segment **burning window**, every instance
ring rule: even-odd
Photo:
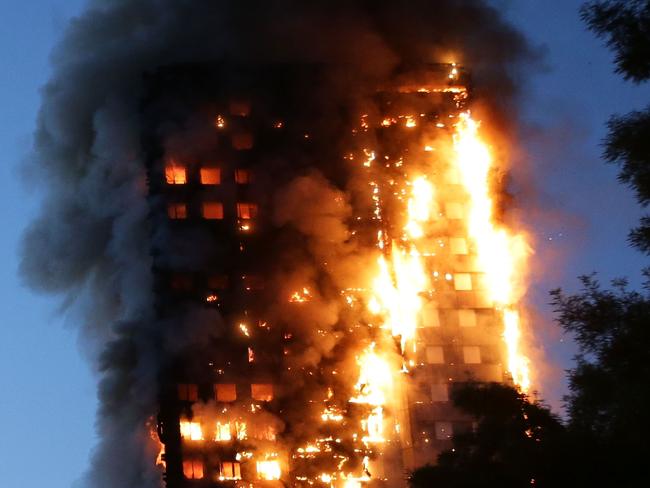
[[[215,384],[215,396],[217,401],[224,402],[234,402],[237,397],[235,384],[223,384]]]
[[[182,401],[187,401],[194,402],[198,401],[198,386],[195,384],[178,384],[177,389],[178,395],[178,399]]]
[[[223,204],[219,202],[203,202],[202,209],[202,214],[204,219],[213,220],[220,220],[224,218]]]
[[[165,171],[166,183],[172,185],[179,185],[186,184],[187,182],[186,168],[182,166],[177,165],[174,163],[170,163],[165,167]]]
[[[441,440],[451,440],[453,433],[452,422],[435,422],[435,433],[436,439]]]
[[[232,147],[236,150],[250,150],[253,146],[253,138],[252,134],[248,133],[236,133],[231,135],[231,139]]]
[[[276,433],[275,429],[271,426],[267,424],[261,425],[254,425],[253,437],[259,440],[276,441]]]
[[[430,384],[431,397],[432,401],[437,402],[445,402],[449,400],[449,393],[447,384]]]
[[[257,461],[256,466],[257,470],[258,478],[262,480],[276,480],[280,479],[281,473],[280,465],[279,461],[275,460],[265,460],[261,461]]]
[[[182,439],[186,440],[195,441],[199,441],[204,439],[201,424],[197,422],[184,420],[180,422],[180,431]]]
[[[229,110],[231,115],[246,117],[250,114],[251,107],[249,102],[244,100],[236,100],[230,102]]]
[[[462,204],[457,202],[446,202],[445,205],[445,214],[448,219],[456,219],[460,220],[464,218],[464,209]]]
[[[169,203],[167,206],[167,214],[170,219],[187,219],[187,205],[184,203]]]
[[[426,355],[426,360],[428,364],[444,364],[444,359],[443,348],[440,346],[427,346],[425,351]]]
[[[217,185],[221,183],[221,172],[220,168],[210,167],[202,167],[200,170],[200,178],[201,184],[206,185]]]
[[[241,480],[241,471],[239,462],[220,462],[220,480]]]
[[[481,352],[479,346],[464,346],[463,349],[463,359],[465,364],[481,364]]]
[[[189,459],[183,461],[183,471],[185,478],[190,479],[203,479],[204,475],[204,465],[203,461],[195,459]]]
[[[254,400],[263,401],[271,401],[273,398],[273,384],[251,384],[251,395]]]
[[[258,208],[256,204],[250,203],[237,203],[237,214],[238,218],[243,219],[252,219],[257,216]]]
[[[472,291],[472,281],[470,273],[458,273],[453,275],[454,281],[454,289],[458,291]]]
[[[452,254],[457,255],[464,255],[468,254],[467,242],[465,238],[457,237],[451,237],[449,243],[450,241],[450,249]]]
[[[235,434],[237,439],[239,440],[243,440],[247,439],[247,424],[244,422],[240,421],[236,421],[234,425],[235,427]]]
[[[476,314],[474,310],[468,309],[460,309],[458,311],[459,327],[476,327],[477,323]]]
[[[235,172],[235,179],[236,183],[241,184],[250,184],[252,180],[252,175],[250,170],[246,169],[236,169]]]
[[[232,437],[231,434],[231,427],[229,422],[219,422],[219,420],[216,424],[215,435],[215,441],[230,441]]]

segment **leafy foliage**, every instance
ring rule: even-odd
[[[605,39],[607,44],[615,53],[616,71],[627,79],[639,82],[646,80],[650,77],[650,0],[611,0],[607,1],[589,1],[581,9],[581,16],[591,30],[595,32],[598,37]]]
[[[512,488],[528,486],[552,486],[559,477],[558,471],[561,467],[562,453],[566,447],[565,430],[561,423],[544,405],[529,401],[527,397],[510,386],[496,383],[484,384],[470,384],[454,389],[452,399],[456,406],[476,419],[476,429],[453,436],[454,448],[441,454],[436,465],[429,465],[413,472],[408,482],[414,488],[436,487],[455,488],[466,488],[493,487]]]

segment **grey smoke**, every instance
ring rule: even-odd
[[[22,250],[21,275],[34,290],[60,295],[63,302],[78,314],[81,342],[98,374],[100,407],[97,417],[98,442],[88,471],[78,485],[85,488],[150,488],[160,486],[160,473],[153,463],[155,447],[150,441],[147,423],[156,414],[157,376],[166,352],[182,343],[192,343],[192,338],[163,337],[154,316],[150,251],[152,232],[148,211],[143,151],[139,141],[139,109],[145,73],[174,63],[226,60],[244,63],[315,62],[330,64],[332,77],[339,83],[337,97],[354,99],[357,86],[386,79],[398,64],[434,62],[454,52],[457,60],[471,67],[478,93],[486,102],[489,116],[500,123],[510,119],[516,83],[527,63],[534,58],[524,39],[485,2],[468,0],[429,1],[291,0],[93,0],[81,16],[72,21],[52,56],[53,76],[44,88],[28,174],[37,175],[43,200],[40,214],[26,231]],[[341,258],[337,251],[354,260],[354,250],[345,249],[347,200],[327,210],[315,205],[301,208],[309,215],[276,214],[280,224],[287,224],[308,237],[314,261]],[[338,195],[344,191],[322,174],[288,182],[292,191],[300,195],[303,185],[312,185],[325,195]],[[314,216],[333,228],[334,248],[330,248],[307,223]],[[315,363],[334,346],[326,343],[323,351],[309,350],[305,362]],[[330,327],[340,312],[330,308],[321,326]],[[219,318],[208,317],[195,323],[212,323]],[[345,271],[333,272],[339,278]]]

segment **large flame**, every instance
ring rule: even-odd
[[[508,353],[508,368],[513,380],[523,391],[527,391],[530,386],[529,360],[520,352],[520,318],[516,306],[522,287],[522,270],[530,250],[522,234],[512,234],[507,228],[495,224],[493,212],[494,204],[490,192],[490,173],[493,167],[493,159],[487,146],[479,137],[479,124],[467,113],[463,113],[457,125],[454,141],[455,159],[454,164],[459,173],[462,184],[469,196],[466,220],[468,235],[474,242],[479,265],[486,275],[488,296],[502,313],[504,325],[504,337]]]

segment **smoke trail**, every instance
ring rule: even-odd
[[[485,101],[488,116],[499,123],[512,119],[512,103],[521,71],[534,57],[523,38],[485,2],[466,0],[427,1],[343,0],[306,2],[299,0],[95,0],[69,27],[53,54],[54,73],[44,89],[29,171],[39,179],[43,196],[42,210],[25,234],[20,272],[34,290],[58,294],[64,304],[80,313],[80,334],[99,378],[98,443],[81,486],[104,488],[152,487],[160,485],[160,474],[152,462],[154,454],[146,425],[156,413],[159,374],[171,355],[220,334],[219,319],[213,312],[199,311],[191,330],[180,334],[178,328],[157,323],[154,305],[151,247],[157,242],[169,261],[184,259],[185,243],[167,242],[164,228],[149,216],[140,109],[146,85],[144,76],[160,68],[185,63],[229,61],[247,65],[282,63],[319,63],[327,66],[327,79],[312,91],[302,86],[304,103],[321,111],[322,133],[336,133],[337,106],[358,103],[367,87],[388,80],[397,66],[417,66],[425,62],[456,61],[471,66],[479,96]],[[285,242],[291,244],[293,269],[274,269],[274,276],[288,292],[294,285],[319,282],[319,262],[332,261],[327,276],[339,286],[349,281],[361,257],[346,243],[348,208],[356,190],[341,184],[341,168],[331,161],[322,161],[319,170],[296,169],[270,160],[267,183],[283,190],[276,200],[275,225],[286,230]],[[342,313],[332,304],[325,289],[310,305],[322,328],[330,331]],[[315,365],[332,353],[336,343],[304,337],[305,351],[296,362]],[[297,213],[294,201],[309,196],[310,202]]]

